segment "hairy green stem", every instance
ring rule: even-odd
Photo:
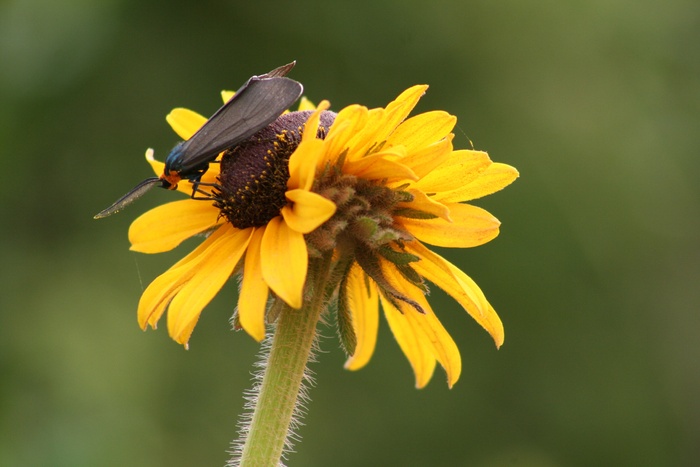
[[[285,305],[279,317],[261,385],[256,399],[255,408],[242,452],[239,465],[243,467],[277,466],[280,461],[290,429],[290,425],[294,416],[303,382],[306,365],[310,357],[316,334],[316,326],[324,306],[324,284],[328,277],[330,258],[313,261],[310,265],[307,281],[310,291],[301,309],[295,310]]]

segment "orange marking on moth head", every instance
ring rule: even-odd
[[[165,187],[171,190],[177,189],[178,183],[182,178],[178,172],[174,171],[170,171],[169,173],[163,173],[159,178],[165,182]]]

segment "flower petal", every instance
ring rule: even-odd
[[[224,104],[228,102],[235,95],[235,91],[226,90],[222,90],[220,94],[223,102]]]
[[[293,230],[286,224],[281,216],[277,216],[267,223],[263,237],[261,247],[261,260],[263,277],[270,288],[291,307],[297,309],[302,306],[303,296],[303,288],[306,277],[308,265],[308,254],[303,234]]]
[[[253,229],[238,230],[229,224],[224,224],[217,232],[217,237],[211,242],[210,246],[199,255],[197,268],[171,301],[168,312],[168,328],[170,336],[180,344],[186,345],[203,309],[219,291],[230,277],[236,265],[248,247]]]
[[[466,204],[449,203],[446,204],[453,222],[448,222],[441,218],[429,219],[421,219],[401,218],[399,222],[412,234],[421,241],[436,246],[461,248],[478,246],[488,242],[498,235],[500,222],[488,212],[480,208]]]
[[[146,212],[133,221],[129,229],[128,237],[131,244],[130,250],[145,253],[158,253],[168,251],[176,247],[183,241],[195,235],[206,231],[218,225],[219,211],[214,207],[198,200],[187,199],[168,203],[159,206]]]
[[[351,105],[341,110],[337,115],[324,141],[324,152],[328,157],[327,162],[333,165],[342,152],[348,148],[355,148],[360,143],[352,142],[356,144],[349,145],[350,141],[356,139],[358,135],[364,134],[362,131],[366,124],[368,116],[368,108],[358,105]]]
[[[142,295],[138,307],[138,318],[139,324],[143,330],[149,323],[154,329],[161,316],[170,301],[190,279],[196,272],[202,260],[206,258],[206,253],[212,246],[228,233],[228,229],[224,229],[225,225],[214,232],[194,250],[175,264],[167,271],[156,278],[146,289]]]
[[[379,294],[386,319],[396,340],[412,367],[415,375],[417,388],[422,388],[431,380],[436,364],[436,360],[430,347],[424,335],[418,327],[417,323],[407,318],[407,316],[397,309],[385,298],[383,294]]]
[[[290,157],[289,164],[289,168],[290,176],[287,182],[288,189],[298,189],[309,190],[313,183],[319,159],[323,156],[323,141],[319,139],[308,139],[301,142]]]
[[[268,287],[263,278],[260,256],[262,239],[265,228],[255,228],[246,253],[238,304],[238,317],[241,325],[246,332],[258,342],[262,341],[265,336],[265,314],[268,295]]]
[[[396,99],[387,105],[385,116],[383,120],[376,130],[376,141],[385,141],[406,118],[417,104],[420,99],[425,93],[428,88],[428,85],[415,85],[402,92]]]
[[[466,150],[458,150],[452,152],[445,162],[425,176],[418,182],[414,186],[427,193],[432,193],[455,190],[460,188],[479,177],[480,173],[486,169],[492,163],[486,152]]]
[[[281,213],[286,223],[291,229],[304,234],[309,233],[314,230],[333,216],[336,210],[336,205],[331,201],[316,193],[298,189],[286,191],[286,198],[293,203],[283,207]]]
[[[166,116],[166,120],[175,132],[177,134],[184,140],[188,140],[206,123],[207,119],[201,115],[191,110],[184,108],[175,108]]]
[[[355,263],[349,272],[347,283],[347,292],[353,327],[357,341],[354,354],[348,358],[344,367],[349,370],[357,370],[365,366],[369,361],[374,351],[376,345],[379,321],[378,296],[376,286],[366,275],[359,266]]]
[[[418,180],[417,176],[409,167],[394,159],[395,152],[379,152],[360,159],[347,161],[343,169],[344,173],[355,175],[356,177],[371,180],[379,180],[389,178],[403,180]]]
[[[315,110],[316,110],[317,106],[305,96],[302,96],[299,103],[298,111]]]
[[[419,190],[410,188],[405,190],[412,195],[414,199],[410,202],[403,202],[398,204],[398,206],[408,208],[426,213],[431,214],[443,219],[448,222],[452,222],[449,210],[444,204],[435,201],[430,197],[429,197]]]
[[[412,263],[412,267],[423,277],[442,289],[460,304],[469,314],[479,324],[491,335],[495,342],[497,347],[501,346],[504,340],[504,330],[501,320],[488,302],[482,291],[474,281],[457,267],[419,242],[415,241],[405,243],[407,252],[420,256],[420,261]]]
[[[456,344],[435,315],[429,304],[423,291],[418,289],[415,285],[409,283],[399,272],[394,265],[386,261],[382,261],[382,270],[385,277],[397,290],[418,303],[425,313],[419,313],[410,305],[404,302],[398,303],[406,319],[413,324],[413,328],[421,332],[436,359],[446,371],[449,388],[458,380],[461,373],[461,357]]]
[[[444,163],[450,156],[453,150],[452,141],[452,136],[449,137],[410,153],[401,159],[401,163],[409,167],[420,179],[428,174],[437,167]],[[402,184],[406,181],[394,182],[394,184]],[[391,187],[393,184],[389,184]]]
[[[437,193],[433,199],[448,202],[457,202],[468,201],[482,197],[491,194],[504,188],[513,182],[519,175],[518,171],[513,167],[500,163],[493,163],[481,172],[478,178],[459,188],[450,191]]]
[[[431,111],[414,116],[402,122],[388,138],[387,143],[392,146],[398,144],[404,145],[409,152],[421,149],[447,137],[455,126],[457,118],[444,111]]]

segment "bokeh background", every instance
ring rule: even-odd
[[[348,373],[333,330],[324,327],[320,361],[312,366],[318,381],[290,466],[494,466],[691,466],[700,463],[700,257],[699,253],[700,201],[700,3],[692,0],[495,1],[214,1],[182,2],[135,0],[6,0],[0,3],[0,155],[2,164],[0,252],[0,466],[223,466],[259,345],[228,327],[237,292],[232,282],[204,312],[187,352],[168,338],[165,327],[144,333],[138,329],[134,312],[142,288],[196,244],[189,242],[171,254],[148,256],[129,252],[126,232],[131,219],[175,195],[158,189],[121,214],[98,222],[91,217],[150,173],[142,155],[149,146],[162,158],[177,140],[163,119],[172,107],[185,106],[209,116],[219,105],[219,90],[236,88],[250,76],[297,59],[293,77],[303,83],[311,100],[329,99],[336,110],[352,102],[381,107],[411,84],[431,84],[418,110],[445,109],[459,117],[455,146],[487,150],[494,160],[517,166],[522,177],[506,190],[477,202],[503,221],[501,237],[478,249],[443,252],[478,281],[506,324],[506,344],[497,352],[490,339],[456,304],[435,290],[432,304],[463,352],[463,376],[450,391],[439,368],[429,387],[416,391],[410,368],[383,321],[376,355],[363,371]]]

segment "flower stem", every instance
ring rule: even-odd
[[[330,265],[330,257],[323,260],[312,261],[306,284],[311,286],[311,299],[304,301],[302,308],[297,310],[284,306],[279,318],[256,403],[255,408],[241,456],[239,465],[243,467],[258,466],[277,466],[280,461],[290,429],[290,425],[293,419],[302,387],[306,365],[310,356],[316,333],[316,326],[324,306],[324,284],[327,278]]]

